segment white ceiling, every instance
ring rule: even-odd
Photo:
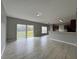
[[[70,20],[74,18],[76,18],[76,6],[77,8],[76,4],[76,0],[2,0],[4,4],[4,6],[8,17],[9,16],[19,18],[27,20],[39,22],[46,23],[50,23],[51,24],[56,23],[60,23],[57,19],[57,17],[60,17],[62,20],[62,17],[64,22],[68,22]],[[36,15],[37,11],[38,12],[42,13],[42,15],[38,17]]]

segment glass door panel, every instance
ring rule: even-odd
[[[27,38],[30,38],[34,36],[34,26],[32,25],[27,25]]]
[[[17,24],[17,40],[21,39],[25,39],[26,37],[26,25],[22,24]]]

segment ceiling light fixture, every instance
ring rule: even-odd
[[[40,12],[36,12],[36,16],[41,16],[43,14]]]
[[[38,13],[36,16],[40,16]]]
[[[58,21],[62,22],[64,21],[60,20]]]
[[[57,19],[59,22],[63,22],[63,19],[59,17],[57,17]],[[61,19],[62,19],[62,20],[61,21]]]

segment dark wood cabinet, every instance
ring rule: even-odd
[[[59,26],[55,24],[53,24],[53,31],[55,31],[59,29]]]
[[[74,19],[72,19],[69,24],[65,25],[64,28],[67,29],[68,32],[76,32],[76,20]]]

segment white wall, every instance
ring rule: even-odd
[[[1,56],[3,54],[6,44],[6,15],[3,4],[1,2]]]
[[[59,32],[64,32],[64,25],[59,25]]]
[[[64,24],[60,25],[59,26],[59,32],[66,32],[68,30],[64,29]]]

